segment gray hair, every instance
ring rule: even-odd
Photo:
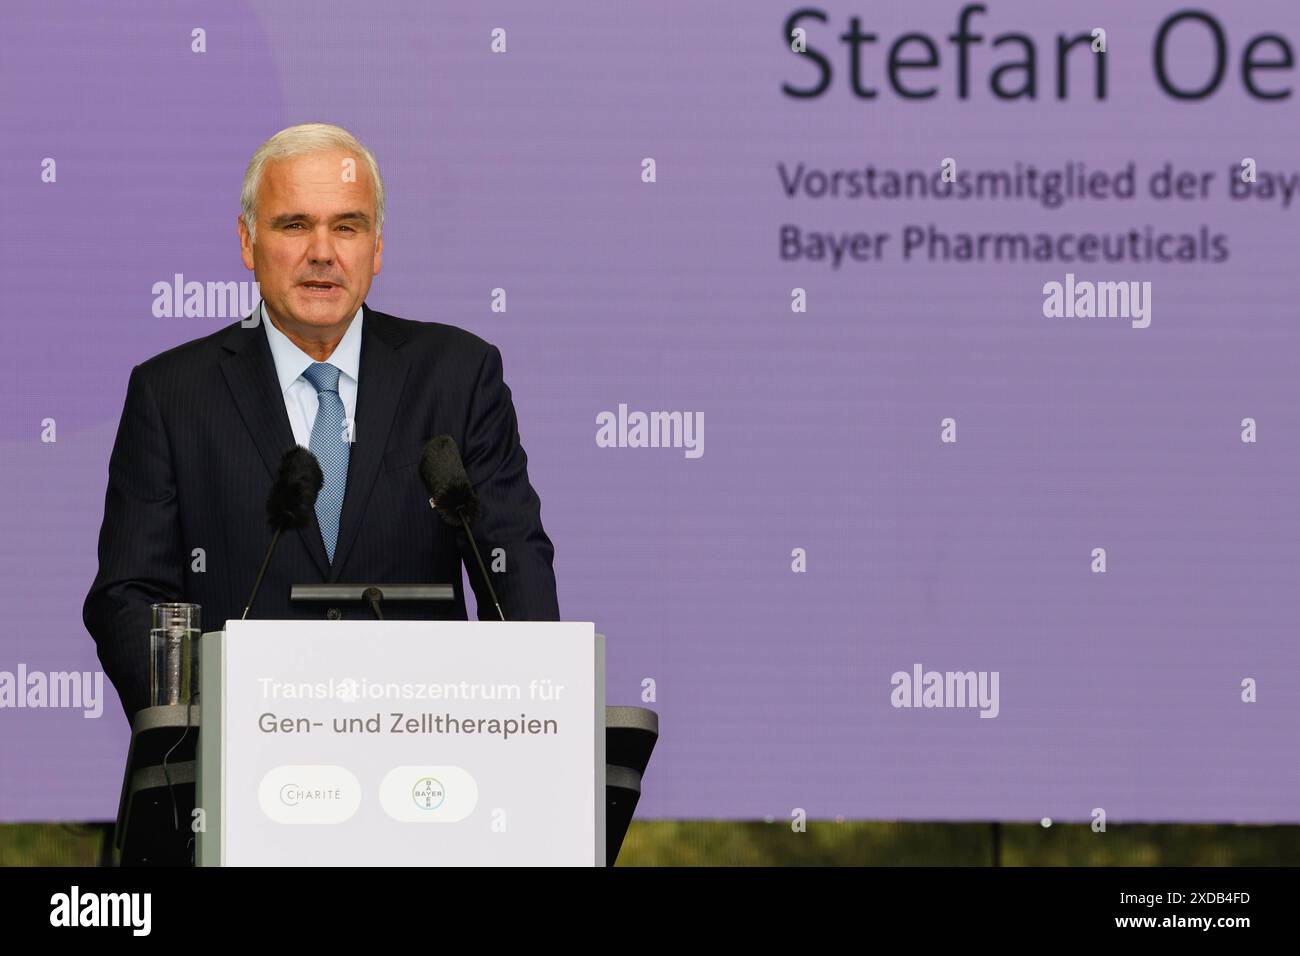
[[[376,206],[376,242],[381,232],[384,220],[385,200],[384,184],[375,156],[349,132],[338,126],[321,123],[309,123],[288,127],[278,132],[263,143],[253,155],[244,174],[241,193],[241,216],[252,240],[256,240],[256,198],[267,162],[311,152],[341,149],[353,153],[362,159],[369,171],[375,194]]]

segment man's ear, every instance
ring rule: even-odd
[[[237,229],[240,241],[241,253],[241,258],[246,268],[250,271],[254,271],[253,244],[242,216],[237,216]]]
[[[378,276],[381,269],[383,245],[382,232],[377,238],[372,275]]]

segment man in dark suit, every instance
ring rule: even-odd
[[[240,616],[270,539],[264,502],[283,453],[296,443],[309,447],[320,461],[325,479],[311,525],[282,535],[250,617],[343,619],[371,615],[363,607],[291,605],[288,591],[294,583],[450,583],[455,601],[416,609],[388,605],[385,615],[468,619],[460,572],[463,558],[482,620],[497,618],[463,529],[447,525],[430,507],[417,468],[426,439],[445,433],[455,438],[481,507],[474,534],[507,620],[559,620],[551,543],[540,522],[540,500],[530,483],[499,349],[469,332],[446,324],[409,321],[372,310],[363,302],[382,258],[383,183],[372,154],[342,128],[309,123],[282,131],[257,150],[245,175],[239,231],[244,264],[255,273],[264,301],[246,320],[158,355],[133,369],[111,461],[96,575],[82,615],[129,720],[148,703],[150,604],[171,601],[199,603],[205,631]]]

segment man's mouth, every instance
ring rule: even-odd
[[[312,282],[301,283],[301,287],[314,294],[330,294],[339,289],[338,285],[328,282]]]

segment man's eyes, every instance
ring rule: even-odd
[[[292,229],[303,225],[302,223],[294,222],[286,225],[285,229]],[[352,232],[357,231],[352,227],[345,224],[336,228],[345,229]]]

